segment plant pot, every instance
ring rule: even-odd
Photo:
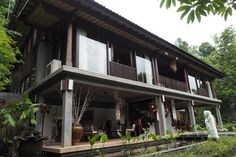
[[[21,140],[20,145],[18,149],[18,156],[21,157],[41,157],[42,149],[42,141],[22,141]]]
[[[83,135],[83,127],[81,126],[74,126],[72,129],[72,145],[78,145],[79,144],[81,139]]]
[[[47,138],[45,137],[41,137],[41,135],[37,132],[32,132],[34,133],[29,132],[27,136],[22,137],[18,136],[15,136],[14,139],[19,142],[18,153],[18,157],[40,157],[42,156],[42,152],[43,140],[47,140]]]

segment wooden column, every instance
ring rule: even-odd
[[[218,126],[223,127],[222,117],[221,116],[220,109],[220,105],[216,105],[215,107],[216,113],[216,115]]]
[[[185,80],[186,92],[190,92],[189,84],[188,75],[187,71],[184,69]]]
[[[167,129],[166,120],[165,114],[164,101],[165,101],[164,98],[164,94],[163,96],[155,97],[155,103],[157,104],[158,108],[158,115],[157,115],[159,118],[159,129],[160,135],[164,136],[168,135],[166,133]]]
[[[80,36],[80,32],[78,24],[76,25],[76,29],[75,44],[75,61],[74,59],[75,63],[75,67],[79,68],[79,47],[80,43],[79,40]]]
[[[193,105],[194,107],[194,103],[195,102],[191,101],[189,102],[188,103],[188,110],[189,116],[190,124],[193,129],[193,131],[195,131],[196,121],[195,120],[194,109]]]
[[[151,57],[151,59],[152,71],[154,82],[154,84],[157,85],[157,76],[155,62],[155,57]]]
[[[213,95],[211,87],[210,82],[206,82],[207,86],[208,96],[211,98],[213,98]]]
[[[156,84],[159,85],[160,85],[160,80],[159,69],[158,64],[157,57],[158,56],[154,57],[154,62],[156,74]]]
[[[173,118],[173,120],[177,120],[177,116],[176,112],[175,103],[174,99],[171,99],[171,107]]]
[[[110,57],[111,53],[108,52],[112,50],[110,49],[109,48],[110,44],[108,40],[107,42],[106,47],[106,54],[107,58],[106,56],[107,68],[107,74],[110,75],[110,65],[109,61],[110,63],[109,59],[111,56]]]
[[[66,54],[66,60],[65,64],[69,66],[72,66],[72,43],[73,39],[72,38],[73,28],[73,24],[71,22],[68,24],[67,33],[67,39]]]
[[[71,80],[64,80],[62,81],[61,82],[61,90],[63,94],[62,99],[62,125],[61,142],[61,146],[64,147],[68,147],[72,145],[72,109],[73,89],[73,81]]]
[[[125,123],[124,114],[124,101],[120,96],[119,98],[119,94],[120,93],[116,92],[114,94],[115,101],[116,113],[116,118],[119,123],[120,121],[121,127],[121,131],[124,131],[124,121]]]
[[[211,84],[212,94],[214,98],[217,98],[215,88],[215,81],[213,80],[209,83]]]

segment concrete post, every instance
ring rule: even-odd
[[[62,112],[62,130],[61,145],[62,147],[66,147],[71,146],[72,134],[72,98],[73,92],[68,90],[65,90],[63,94]]]
[[[220,111],[220,106],[218,105],[215,106],[216,114],[217,122],[219,127],[223,127],[223,124]]]
[[[159,129],[160,135],[164,136],[168,135],[166,133],[167,129],[166,122],[165,111],[164,104],[164,100],[162,100],[161,96],[159,97],[155,97],[155,103],[156,103],[158,107],[158,111],[159,115],[158,114],[159,120]]]
[[[62,100],[62,127],[61,142],[61,146],[63,147],[67,147],[71,146],[72,142],[72,108],[73,90],[73,80],[62,80],[60,89],[63,93]]]
[[[43,119],[43,113],[42,115],[41,111],[38,111],[36,114],[36,123],[35,130],[39,132],[42,132],[42,135],[44,133],[41,131],[43,131],[43,124],[44,126]],[[38,98],[35,98],[38,100],[34,100],[39,103],[43,103],[44,102],[44,98],[40,96],[38,96]]]
[[[188,102],[188,109],[189,115],[190,123],[191,127],[192,125],[193,131],[195,131],[196,122],[195,119],[194,110],[193,105],[194,107],[194,103],[195,102],[192,101]]]

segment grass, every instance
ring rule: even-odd
[[[195,147],[183,150],[176,152],[165,154],[151,155],[150,153],[150,157],[152,156],[153,157],[229,157],[233,156],[236,157],[236,137],[222,137],[217,141],[208,141],[205,143],[198,145]]]

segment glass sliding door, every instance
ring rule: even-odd
[[[107,74],[107,59],[106,48],[106,44],[87,37],[87,35],[86,31],[82,31],[80,32],[79,41],[79,68],[85,70],[97,73],[106,74]]]
[[[136,56],[137,73],[137,80],[141,82],[143,82],[149,84],[153,84],[153,78],[152,69],[151,62],[148,56],[140,57],[142,56]]]

